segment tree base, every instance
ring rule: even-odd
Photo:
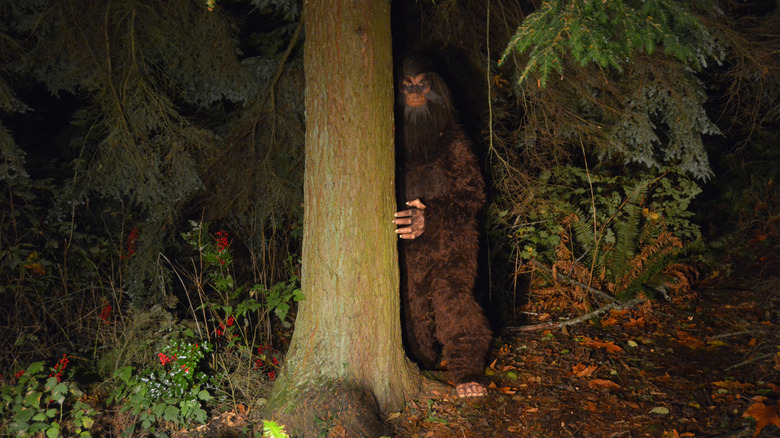
[[[290,398],[285,397],[284,406],[270,407],[266,413],[267,418],[285,426],[285,430],[292,436],[316,437],[321,436],[356,437],[376,437],[389,436],[391,432],[388,426],[381,420],[377,403],[373,395],[369,391],[338,381],[308,389]]]

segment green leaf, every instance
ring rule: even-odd
[[[46,431],[46,436],[49,438],[54,438],[59,437],[61,428],[59,424],[60,423],[54,422]]]
[[[152,408],[152,412],[153,412],[155,416],[160,417],[164,414],[163,413],[168,405],[165,403],[156,403]]]
[[[124,366],[117,369],[114,373],[114,377],[118,377],[119,378],[124,382],[128,382],[132,374],[132,369],[134,369],[130,366]]]
[[[210,394],[206,389],[199,391],[197,395],[200,400],[209,401],[207,400],[212,400],[214,397],[210,395]]]
[[[82,418],[82,426],[87,429],[90,429],[93,425],[95,420],[92,418],[88,416],[86,416]]]
[[[36,362],[30,365],[29,365],[23,377],[26,376],[31,376],[40,372],[44,367],[44,363],[42,362]]]
[[[163,418],[167,421],[178,422],[179,420],[179,416],[180,410],[176,406],[168,405],[165,410],[163,416]]]
[[[39,406],[41,397],[42,395],[41,393],[37,391],[33,391],[28,394],[24,399],[24,405],[28,406],[37,407]]]

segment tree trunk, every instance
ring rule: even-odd
[[[376,435],[385,433],[365,418],[377,419],[376,410],[386,413],[401,409],[405,398],[419,387],[418,374],[404,354],[401,339],[399,284],[396,236],[391,221],[396,208],[394,196],[393,96],[389,0],[363,1],[334,0],[304,2],[304,19],[306,34],[304,61],[306,80],[306,140],[302,285],[305,298],[300,304],[294,333],[285,364],[268,404],[271,419],[282,422],[293,432],[314,436],[324,428],[344,427],[348,435]]]

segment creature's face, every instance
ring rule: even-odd
[[[424,106],[428,100],[426,96],[431,90],[431,85],[426,74],[424,74],[406,76],[401,83],[401,92],[404,97],[406,106],[418,108]]]

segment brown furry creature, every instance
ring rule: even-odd
[[[423,59],[411,58],[404,62],[401,78],[399,101],[403,104],[402,145],[399,152],[400,191],[409,208],[395,213],[398,236],[404,240],[401,250],[405,289],[404,307],[407,343],[415,359],[428,368],[435,366],[440,346],[459,397],[484,396],[487,390],[478,381],[483,374],[491,334],[481,308],[472,295],[477,273],[478,236],[476,215],[485,201],[484,184],[471,144],[457,121],[449,90],[443,81]]]

